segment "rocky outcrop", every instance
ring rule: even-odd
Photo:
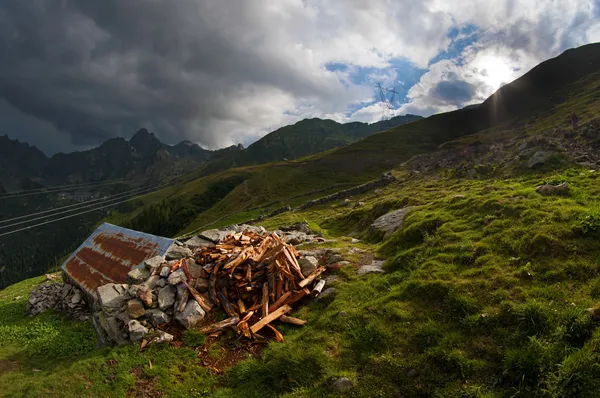
[[[384,239],[388,238],[391,234],[402,227],[405,217],[414,207],[410,206],[398,210],[392,211],[378,218],[371,224],[370,228],[371,232],[376,234]]]
[[[56,283],[46,283],[38,286],[33,289],[29,297],[26,308],[26,313],[32,317],[47,310],[56,310],[66,312],[71,319],[82,321],[91,319],[91,309],[85,301],[82,292],[76,287],[67,283],[58,282]]]

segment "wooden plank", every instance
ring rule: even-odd
[[[309,293],[311,292],[307,289],[305,288],[298,292],[297,292],[289,298],[283,303],[286,305],[291,305],[298,301],[307,295],[311,294]]]
[[[246,312],[246,307],[242,299],[240,298],[237,303],[241,314]]]
[[[306,278],[299,283],[299,287],[304,287],[311,283],[320,275],[324,272],[325,272],[326,268],[322,266],[320,266],[314,271]]]
[[[278,319],[282,315],[284,315],[291,311],[292,308],[288,305],[284,305],[260,320],[250,327],[251,333],[256,333],[260,330],[265,326],[274,320]]]
[[[211,311],[213,306],[193,287],[186,282],[184,282],[184,283],[192,296],[198,303],[202,308],[207,313]]]
[[[274,311],[280,307],[292,294],[292,292],[286,292],[273,304],[271,306],[271,311]]]
[[[266,317],[269,313],[269,289],[268,284],[266,281],[264,284],[263,282],[262,295],[261,305],[262,313],[262,318]]]
[[[204,334],[208,334],[217,332],[238,324],[240,320],[238,316],[234,316],[226,319],[222,321],[218,322],[212,324],[199,329],[200,332]]]
[[[282,315],[279,319],[281,322],[288,323],[301,326],[307,323],[307,321],[292,317],[284,315]]]

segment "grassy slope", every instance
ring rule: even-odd
[[[259,202],[294,196],[307,188],[293,182],[306,178],[311,188],[323,183],[319,178],[351,179],[353,168],[370,171],[359,178],[371,178],[385,166],[395,166],[399,181],[385,188],[354,198],[366,204],[353,210],[336,203],[266,219],[264,227],[272,228],[306,219],[328,237],[337,238],[339,248],[358,247],[387,259],[387,274],[358,278],[353,269],[365,259],[362,254],[346,255],[353,263],[340,269],[335,298],[326,302],[312,302],[293,314],[310,322],[304,328],[282,327],[286,344],[270,343],[259,359],[247,359],[217,376],[208,372],[191,348],[156,348],[139,354],[134,347],[94,350],[90,326],[75,325],[50,313],[34,319],[23,318],[24,298],[39,278],[22,282],[0,292],[0,393],[9,396],[115,396],[162,391],[168,396],[267,396],[312,397],[332,395],[331,380],[345,375],[356,383],[350,395],[358,397],[386,396],[493,397],[526,396],[595,396],[600,384],[600,331],[586,309],[595,305],[600,298],[600,241],[596,231],[581,232],[581,218],[589,215],[587,225],[600,226],[600,190],[596,174],[583,169],[551,169],[509,176],[477,175],[475,179],[455,179],[444,173],[409,177],[398,165],[400,160],[437,145],[433,140],[422,145],[415,126],[401,130],[414,138],[415,148],[376,146],[380,137],[384,132],[347,148],[289,164],[242,169],[253,174],[247,181],[251,193],[266,192]],[[600,99],[595,92],[599,79],[595,76],[578,83],[550,108],[520,117],[514,125],[452,143],[459,146],[480,139],[501,139],[507,134],[532,134],[560,125],[573,107],[588,118],[598,115]],[[418,206],[406,219],[404,227],[381,244],[369,242],[368,224],[377,216],[407,205]],[[350,155],[339,159],[346,163],[333,170],[324,167],[322,176],[306,173],[341,152],[372,156],[374,168],[353,166]],[[566,180],[573,186],[570,195],[543,197],[533,191],[541,180]],[[243,209],[242,192],[226,197],[213,216]],[[174,189],[169,196],[201,190],[202,179]],[[227,339],[221,339],[209,349],[217,359]],[[364,238],[360,244],[351,244],[348,234]],[[298,164],[305,173],[293,175]],[[289,184],[278,187],[279,180]]]

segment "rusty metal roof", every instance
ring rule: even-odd
[[[124,228],[107,223],[103,223],[100,227],[93,232],[65,262],[62,266],[64,273],[75,283],[94,298],[97,287],[109,283],[126,283],[128,272],[142,264],[144,260],[159,255],[164,255],[172,244],[173,239],[156,236]]]

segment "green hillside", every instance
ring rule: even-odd
[[[292,161],[240,167],[202,177],[144,197],[139,207],[115,212],[109,221],[175,236],[205,227],[221,226],[255,217],[286,205],[296,207],[309,200],[377,178],[390,169],[397,180],[388,186],[352,197],[348,205],[341,200],[268,218],[258,224],[271,230],[305,220],[350,262],[334,273],[338,278],[327,286],[336,289],[327,299],[311,301],[292,315],[309,321],[304,327],[282,326],[285,343],[268,343],[258,355],[248,353],[242,340],[224,337],[208,344],[193,334],[187,334],[182,347],[154,347],[140,352],[138,347],[96,349],[91,325],[73,323],[52,312],[32,319],[23,316],[28,293],[43,277],[24,281],[0,291],[0,396],[70,396],[325,397],[595,397],[600,386],[600,235],[600,94],[600,43],[572,50],[546,62],[498,92],[479,107],[442,114],[375,134],[350,145]],[[378,216],[413,205],[400,228],[385,239],[369,226]],[[375,257],[385,260],[385,274],[357,275],[357,269]],[[536,192],[538,185],[568,183],[568,189],[553,196]],[[354,386],[344,393],[336,391],[332,383],[341,377],[349,378]],[[580,130],[572,132],[566,118],[574,110],[581,118]],[[219,372],[210,369],[218,363]]]

